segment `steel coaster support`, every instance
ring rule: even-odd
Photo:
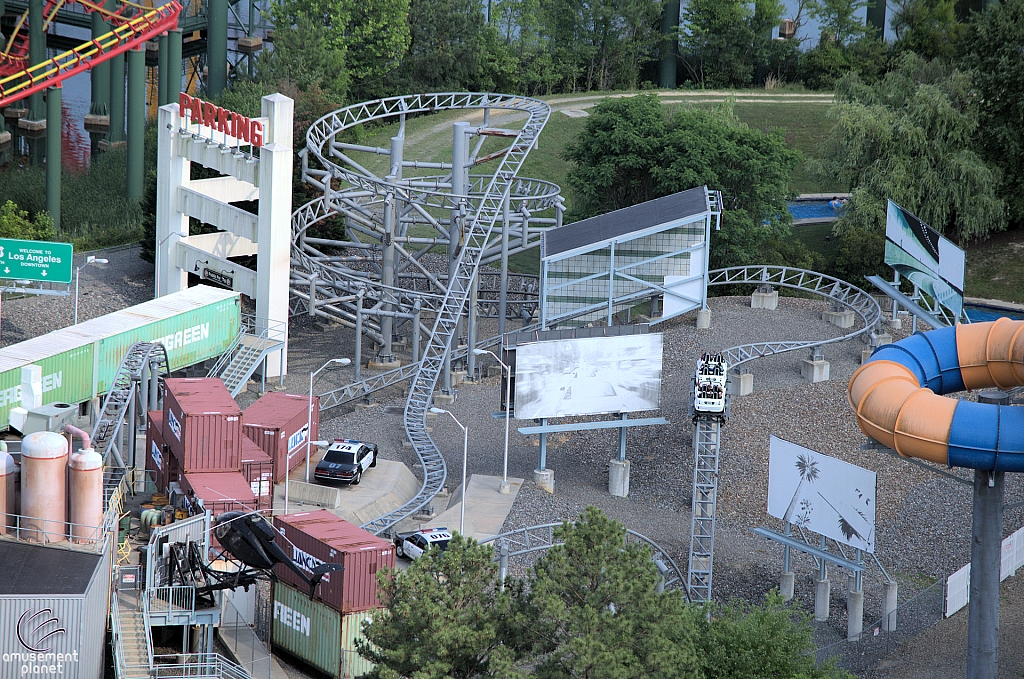
[[[695,419],[694,446],[694,476],[692,490],[692,509],[690,547],[688,567],[687,589],[691,602],[708,602],[711,597],[719,458],[721,438],[721,417],[702,414]]]

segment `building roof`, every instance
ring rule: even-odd
[[[679,224],[692,221],[710,210],[706,187],[702,186],[586,219],[554,229],[547,229],[542,234],[542,257],[546,258],[590,245],[602,244],[620,237],[664,224],[674,223]]]
[[[84,595],[100,560],[99,555],[76,551],[64,548],[50,547],[9,540],[0,541],[0,596],[77,595]]]

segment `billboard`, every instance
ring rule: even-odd
[[[517,419],[533,419],[654,410],[660,407],[662,364],[662,334],[642,334],[623,336],[557,340],[518,345],[516,352],[515,390],[516,396],[514,414]]]
[[[770,442],[768,514],[847,545],[873,553],[875,546],[875,517],[876,473],[772,436]]]
[[[959,317],[962,311],[965,270],[965,252],[949,240],[889,199],[887,208],[886,235],[884,262],[903,277],[909,280],[923,292]]]

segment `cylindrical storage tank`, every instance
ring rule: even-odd
[[[69,519],[73,544],[85,544],[98,541],[102,533],[103,513],[103,457],[93,449],[89,448],[78,451],[72,455],[69,465],[70,506]]]
[[[66,493],[68,446],[67,440],[59,434],[51,432],[35,432],[25,437],[22,444],[21,475],[22,499],[20,512],[22,516],[20,538],[30,542],[60,542],[66,540]]]
[[[16,475],[17,467],[12,456],[4,450],[0,455],[0,513],[5,514],[0,519],[0,534],[6,534],[8,526],[14,527],[17,512],[16,497]]]

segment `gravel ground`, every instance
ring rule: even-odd
[[[755,393],[733,400],[731,416],[723,429],[717,526],[714,598],[759,601],[779,582],[782,549],[748,532],[758,525],[781,527],[766,515],[768,439],[772,434],[878,472],[876,557],[900,583],[900,603],[968,562],[970,549],[971,488],[877,451],[861,451],[865,437],[858,431],[846,399],[846,387],[865,345],[856,340],[823,347],[831,366],[831,381],[809,385],[798,373],[803,354],[791,353],[751,362]],[[607,462],[616,454],[616,430],[550,435],[547,466],[555,472],[555,495],[540,490],[531,480],[537,457],[537,439],[519,434],[513,426],[509,443],[509,476],[527,479],[504,529],[575,518],[590,503],[661,545],[685,569],[689,540],[692,469],[692,427],[685,412],[689,383],[698,353],[755,341],[836,337],[843,333],[819,318],[828,305],[816,300],[782,298],[776,311],[750,309],[748,296],[711,299],[712,330],[697,331],[693,313],[655,327],[666,335],[661,415],[672,422],[669,426],[633,429],[628,435],[627,456],[632,462],[629,498],[612,498],[607,491]],[[94,253],[110,260],[109,264],[81,269],[80,319],[90,318],[150,299],[153,286],[152,267],[139,259],[135,247]],[[870,675],[890,679],[924,677],[962,676],[966,615],[963,611],[901,646]],[[348,405],[323,414],[323,436],[349,436],[377,441],[384,457],[403,461],[415,470],[415,454],[401,445],[405,438],[400,413],[405,397],[405,384],[374,394],[376,407],[354,410]],[[504,426],[490,414],[498,409],[500,381],[496,377],[461,385],[452,411],[470,430],[469,474],[501,474]],[[302,318],[292,321],[289,371],[284,388],[293,393],[307,393],[309,372],[330,358],[353,355],[354,331],[337,325],[323,329]],[[11,344],[72,323],[74,297],[5,299],[2,344]],[[845,635],[845,576],[832,568],[832,619],[815,629],[820,644],[838,640]],[[449,419],[434,419],[434,436],[451,470],[457,475],[462,457],[460,430]],[[795,557],[798,603],[811,609],[815,568],[808,557]],[[865,576],[865,621],[880,616],[881,571],[872,564]],[[1008,623],[1024,617],[1023,588],[1011,580],[1004,588],[1003,619]],[[352,366],[324,371],[317,384],[317,393],[352,380]],[[1006,503],[1024,501],[1024,481],[1014,474],[1006,480]],[[1018,673],[1022,652],[1004,642],[1004,672]],[[1024,507],[1005,512],[1006,535],[1024,524]],[[255,382],[238,398],[243,408],[259,396]],[[495,321],[481,321],[480,338],[496,334]],[[453,490],[462,480],[451,476],[446,485]],[[364,360],[372,355],[365,343]]]

